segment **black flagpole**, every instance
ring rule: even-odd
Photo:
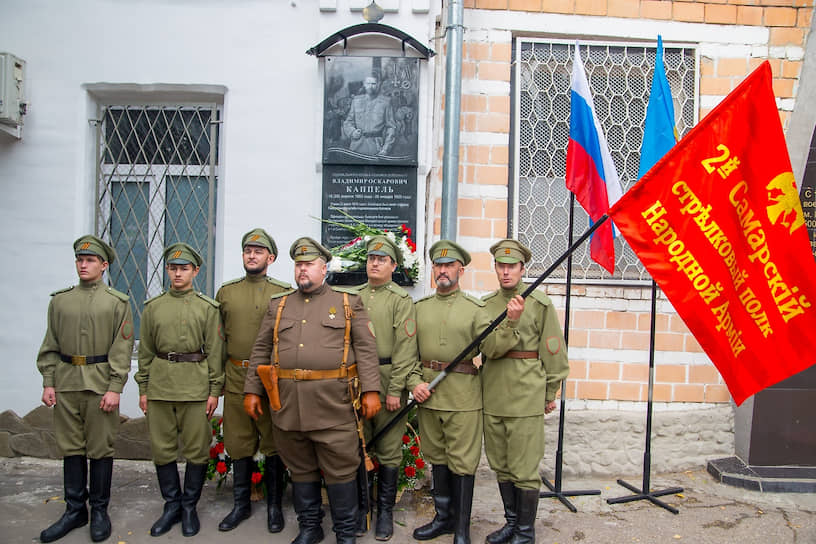
[[[650,491],[651,451],[651,437],[653,402],[654,368],[655,335],[656,323],[656,308],[657,286],[653,279],[651,294],[651,318],[648,391],[647,417],[642,486],[640,490],[621,479],[616,480],[618,484],[632,491],[635,494],[616,498],[607,499],[607,504],[613,504],[629,502],[640,500],[648,500],[654,504],[663,508],[674,514],[678,514],[679,510],[655,497],[683,492],[683,488],[675,487],[657,491]]]
[[[562,491],[563,440],[565,417],[566,379],[562,381],[561,390],[558,436],[558,441],[555,464],[555,477],[554,484],[550,483],[548,479],[542,477],[542,482],[550,491],[541,491],[539,497],[544,498],[556,498],[573,513],[577,512],[576,507],[565,497],[572,496],[600,495],[601,490],[590,490]],[[566,345],[569,346],[569,327],[570,311],[572,264],[572,252],[567,259],[566,292],[564,335]],[[574,193],[570,192],[570,207],[568,233],[568,245],[572,247],[573,235],[574,203],[575,198]]]
[[[466,356],[479,346],[484,339],[499,325],[506,316],[506,308],[444,369],[440,373],[429,385],[428,389],[432,391],[439,385],[456,366],[464,360]],[[566,252],[551,264],[521,295],[525,299],[581,244],[599,227],[609,218],[605,213],[573,244],[568,248]],[[368,443],[369,448],[376,443],[383,435],[409,412],[418,402],[412,398],[397,414],[382,427]]]

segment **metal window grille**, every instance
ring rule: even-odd
[[[533,250],[533,259],[527,269],[530,276],[537,276],[566,251],[568,244],[569,195],[565,185],[566,152],[569,138],[571,75],[575,43],[517,38],[514,45],[514,128],[513,233]],[[580,47],[596,112],[606,137],[624,191],[637,181],[644,122],[654,68],[656,47],[625,44],[592,44],[581,43]],[[664,46],[665,65],[674,102],[677,132],[682,136],[696,123],[697,56],[695,48]],[[616,268],[614,280],[647,281],[649,276],[629,246],[619,235],[615,240]],[[572,272],[574,280],[601,280],[610,276],[589,257],[589,243],[585,244],[573,254]],[[590,226],[588,216],[576,201],[573,228],[576,238]],[[555,279],[566,277],[566,263],[550,276]]]
[[[165,246],[178,241],[188,243],[202,255],[203,263],[193,285],[194,289],[212,295],[214,291],[213,270],[217,172],[219,111],[215,104],[198,106],[164,105],[108,105],[101,108],[101,118],[97,123],[96,233],[113,246],[118,257],[108,270],[110,283],[115,288],[130,295],[135,329],[138,333],[144,301],[159,294],[169,287],[162,254]]]

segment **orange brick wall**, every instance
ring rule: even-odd
[[[511,73],[511,46],[508,29],[498,29],[505,41],[486,38],[493,29],[483,29],[481,34],[470,29],[464,36],[460,163],[459,167],[458,238],[471,252],[473,259],[462,281],[462,288],[472,292],[485,292],[498,288],[487,247],[507,234],[507,197],[509,190],[510,93],[497,93],[495,89],[509,88]],[[774,94],[789,106],[780,108],[780,118],[786,128],[803,63],[778,52],[792,46],[804,49],[813,14],[814,0],[465,0],[465,7],[473,9],[639,19],[660,22],[674,21],[695,24],[738,25],[768,29],[768,42],[758,49],[753,43],[751,57],[701,56],[699,85],[700,119],[762,61],[769,59],[774,76]],[[609,297],[592,297],[579,286],[572,298],[582,306],[600,308],[574,310],[570,318],[571,371],[567,392],[569,399],[646,401],[648,377],[649,307],[628,311],[607,311]],[[663,402],[727,402],[731,399],[719,375],[670,306],[657,319],[657,358],[654,400]],[[442,171],[442,138],[431,173],[429,234],[432,242],[440,237],[440,195],[434,188],[441,187]],[[607,360],[576,356],[572,353],[614,353]],[[557,286],[548,287],[563,309],[563,296],[559,299]],[[440,47],[439,68],[444,66],[444,47]],[[622,289],[637,292],[640,288]]]

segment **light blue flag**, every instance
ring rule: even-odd
[[[674,111],[670,87],[666,75],[663,59],[663,46],[662,37],[658,35],[654,74],[645,120],[638,175],[638,179],[644,175],[675,145],[677,138],[674,119]]]

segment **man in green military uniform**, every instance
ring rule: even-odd
[[[134,339],[132,319],[128,296],[104,285],[102,281],[103,273],[115,259],[115,252],[106,242],[92,235],[85,235],[74,242],[75,262],[80,285],[54,292],[48,309],[47,330],[37,358],[37,367],[43,377],[42,403],[50,407],[55,406],[55,430],[57,446],[63,454],[63,470],[66,510],[61,519],[40,533],[40,542],[51,542],[88,523],[87,499],[91,507],[91,537],[94,542],[105,540],[111,534],[111,524],[107,511],[109,503],[115,439],[119,424],[119,400],[129,371]],[[90,459],[90,493],[86,487],[88,472],[88,459]]]
[[[524,307],[517,326],[519,340],[514,348],[498,357],[488,356],[482,371],[485,450],[491,468],[495,471],[505,512],[506,525],[487,536],[487,544],[513,543],[535,543],[535,523],[540,487],[539,464],[544,452],[544,417],[556,408],[555,397],[569,371],[567,352],[556,310],[546,294],[534,290],[526,300],[520,295],[526,290],[522,281],[526,264],[533,255],[526,246],[513,239],[504,239],[490,247],[500,288],[483,298],[489,313],[496,316],[513,300]]]
[[[407,379],[409,374],[415,371],[418,363],[416,340],[416,325],[414,305],[409,293],[392,281],[392,275],[398,265],[402,265],[401,253],[395,244],[386,236],[374,236],[367,244],[367,257],[366,268],[368,281],[357,289],[374,326],[379,363],[381,388],[380,399],[386,408],[365,424],[367,441],[390,421],[394,414],[404,406],[408,398]],[[394,425],[374,446],[373,452],[379,463],[377,482],[377,519],[374,537],[378,540],[389,540],[393,534],[393,508],[395,503],[399,470],[402,459],[402,438],[405,428],[404,421]]]
[[[433,274],[437,288],[435,294],[416,301],[417,340],[421,362],[421,375],[411,374],[409,384],[417,401],[422,403],[418,414],[423,453],[432,466],[434,503],[436,514],[431,522],[416,529],[412,535],[418,540],[428,540],[443,534],[454,533],[454,544],[468,544],[474,477],[481,454],[482,432],[482,388],[478,369],[471,359],[477,355],[477,350],[468,355],[469,359],[456,366],[436,391],[430,391],[427,386],[477,337],[488,327],[491,321],[481,300],[464,293],[459,289],[459,280],[471,258],[465,249],[450,240],[441,240],[429,248]],[[516,303],[507,305],[508,319],[488,335],[478,348],[487,357],[496,357],[510,350],[518,341],[517,321],[523,308]]]
[[[243,409],[244,387],[251,351],[271,296],[290,289],[290,285],[267,276],[268,267],[276,260],[278,250],[274,240],[264,229],[255,228],[242,237],[242,258],[246,276],[226,283],[216,293],[223,322],[226,346],[224,406],[223,411],[224,441],[228,454],[232,457],[234,507],[218,526],[221,531],[230,531],[251,514],[251,479],[254,463],[253,456],[259,450],[265,455],[264,476],[267,493],[267,524],[269,532],[276,533],[284,529],[284,519],[281,509],[284,467],[274,445],[269,409],[262,409],[251,418]]]
[[[362,396],[360,403],[363,417],[370,420],[379,410],[379,369],[374,331],[360,297],[324,284],[331,253],[310,237],[297,239],[290,249],[290,256],[295,262],[295,278],[298,289],[277,295],[271,300],[250,357],[250,367],[245,384],[245,407],[252,413],[260,406],[264,390],[268,390],[275,441],[281,456],[291,473],[294,505],[298,517],[299,533],[293,542],[297,544],[313,544],[323,540],[320,478],[322,473],[326,483],[334,529],[339,544],[355,543],[358,511],[356,473],[360,463],[356,416],[352,402],[356,396],[353,386],[358,383]]]
[[[198,534],[200,525],[196,510],[206,475],[209,447],[212,436],[209,420],[216,408],[223,386],[223,340],[218,302],[201,293],[194,292],[192,283],[202,262],[201,256],[188,244],[176,243],[165,248],[164,256],[171,289],[145,302],[142,318],[138,358],[139,366],[135,379],[139,386],[139,403],[147,418],[152,454],[162,495],[165,501],[163,514],[151,527],[151,536],[164,534],[180,521],[184,537]],[[182,453],[187,460],[183,493],[176,464],[179,436],[182,443]]]

